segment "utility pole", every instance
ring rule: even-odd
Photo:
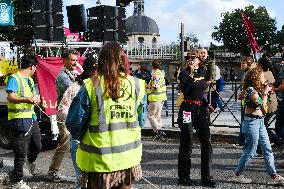
[[[185,24],[181,23],[181,31],[180,35],[181,43],[180,45],[181,49],[180,47],[181,53],[180,52],[181,56],[180,59],[181,61],[180,66],[181,64],[181,70],[183,70],[184,66],[184,25]]]

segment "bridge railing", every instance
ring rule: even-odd
[[[127,51],[128,57],[131,59],[140,59],[144,60],[151,59],[168,59],[175,60],[178,58],[178,54],[179,50],[177,46],[172,44],[155,44],[157,45],[149,44],[140,44],[136,43],[138,44],[128,44]]]

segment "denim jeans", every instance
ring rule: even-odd
[[[70,149],[71,157],[72,161],[76,176],[77,180],[80,176],[80,170],[77,165],[76,160],[76,154],[78,147],[78,146],[80,142],[77,140],[72,139],[72,137],[70,137]]]
[[[220,96],[218,95],[220,94],[217,94],[216,99],[217,106],[221,109],[224,108],[224,104]]]
[[[242,173],[247,165],[248,165],[253,156],[255,155],[258,143],[260,144],[262,151],[266,167],[266,171],[268,175],[273,175],[271,174],[276,173],[274,162],[274,158],[271,147],[266,128],[264,124],[264,118],[253,118],[247,117],[245,116],[243,121],[242,132],[244,133],[245,139],[245,145],[243,149],[243,152],[239,160],[237,170],[235,170],[239,173]]]

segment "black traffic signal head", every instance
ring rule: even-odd
[[[128,5],[130,5],[128,4],[134,0],[116,0],[116,6],[120,6],[124,7]]]

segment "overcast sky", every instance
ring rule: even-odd
[[[169,42],[177,41],[180,31],[180,24],[184,22],[185,28],[185,33],[194,33],[198,36],[200,43],[206,46],[212,41],[211,36],[214,26],[218,26],[221,19],[221,13],[228,11],[230,12],[237,8],[243,8],[251,4],[258,6],[265,6],[269,12],[271,17],[276,18],[278,30],[284,23],[284,0],[145,0],[145,14],[155,20],[159,27],[162,42],[171,43]],[[66,6],[80,4],[84,4],[86,8],[96,6],[96,0],[63,0],[64,21],[66,26],[68,27],[68,23],[66,13]],[[133,14],[133,5],[132,3],[126,8],[127,12],[127,18]],[[101,0],[101,3],[107,5],[115,5],[115,0]]]

